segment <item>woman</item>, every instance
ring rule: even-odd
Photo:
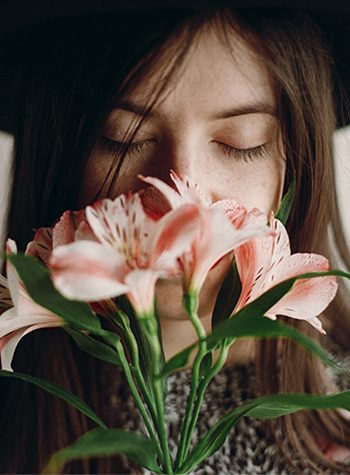
[[[335,125],[332,85],[331,55],[322,30],[305,12],[221,9],[195,13],[182,10],[112,14],[53,22],[35,30],[23,43],[25,63],[17,126],[14,185],[9,217],[9,234],[22,249],[32,238],[32,229],[50,225],[67,209],[76,209],[103,197],[140,189],[136,174],[153,175],[166,180],[170,169],[189,175],[196,180],[212,202],[224,198],[233,198],[249,208],[257,206],[266,213],[276,210],[294,175],[297,191],[288,225],[293,252],[317,252],[332,258],[327,232],[328,224],[332,224],[336,246],[345,263],[350,265],[350,260],[340,228],[334,193],[331,138]],[[7,383],[3,395],[2,453],[0,467],[4,473],[38,473],[53,452],[69,443],[89,428],[89,422],[63,403],[31,387],[23,387],[22,383]],[[87,401],[109,424],[131,426],[135,418],[133,410],[124,415],[130,399],[122,381],[114,379],[110,370],[78,352],[60,330],[44,330],[24,339],[15,356],[14,369],[54,380],[67,387]],[[247,473],[252,462],[245,452],[241,461],[238,450],[252,441],[265,440],[265,447],[272,443],[271,434],[275,436],[283,454],[284,463],[279,456],[271,457],[267,448],[255,458],[253,472],[294,471],[348,470],[326,455],[329,443],[350,447],[350,425],[338,412],[296,414],[285,418],[267,434],[265,425],[253,426],[253,437],[239,442],[239,430],[229,441],[231,453],[225,466],[227,473]],[[232,381],[241,381],[231,398],[250,398],[255,393],[253,360],[261,394],[280,391],[322,393],[335,387],[319,363],[289,341],[262,341],[234,346],[224,373],[224,394],[230,391]],[[166,284],[160,281],[157,292],[166,356],[170,356],[195,340],[175,296],[180,294],[179,283]],[[324,325],[337,351],[348,349],[347,296],[342,292],[324,317]],[[217,293],[229,266],[228,256],[210,273],[200,297],[200,314],[207,329]],[[71,464],[67,473],[136,473],[124,460],[104,460]],[[216,471],[222,452],[201,469]],[[314,331],[298,320],[289,323],[314,336]],[[185,372],[179,372],[173,382],[175,386],[186,380]],[[246,426],[244,437],[249,437],[250,429]]]

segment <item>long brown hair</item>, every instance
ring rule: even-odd
[[[327,231],[333,226],[335,244],[342,259],[350,268],[350,259],[341,230],[335,197],[332,158],[332,134],[336,126],[333,102],[331,56],[323,33],[307,15],[300,12],[280,11],[264,12],[255,10],[232,12],[226,9],[194,16],[186,11],[112,15],[55,22],[36,30],[22,45],[27,58],[23,71],[23,86],[20,98],[15,150],[13,194],[9,214],[9,234],[22,249],[31,238],[33,228],[50,225],[67,209],[75,209],[86,162],[98,138],[99,132],[112,109],[123,95],[152,71],[164,50],[164,43],[181,34],[181,41],[174,62],[158,92],[158,98],[180,72],[183,59],[204,23],[212,25],[223,40],[228,42],[232,27],[263,58],[270,72],[277,96],[284,144],[287,158],[286,188],[294,174],[297,183],[296,197],[288,225],[293,251],[319,252],[332,258]],[[91,427],[90,422],[56,398],[23,383],[2,382],[2,437],[0,467],[4,473],[38,473],[53,452],[73,441],[76,437]],[[104,398],[101,364],[76,350],[63,330],[43,330],[26,337],[16,351],[14,369],[50,379],[67,387],[87,401],[103,417],[107,403]],[[258,341],[257,368],[262,393],[281,391],[323,393],[325,384],[331,387],[320,364],[290,341]],[[350,426],[338,413],[329,411],[322,413],[303,413],[285,417],[282,422],[291,443],[316,471],[319,465],[341,470],[339,466],[325,458],[317,448],[315,438],[317,434],[329,440],[350,445]],[[325,324],[331,340],[348,350],[349,320],[347,313],[347,295],[342,291],[327,313]],[[69,473],[125,473],[120,460],[115,458],[75,463],[64,468]],[[306,325],[296,320],[290,323],[310,334],[315,333]],[[122,158],[118,157],[115,164],[117,171]],[[119,426],[116,419],[110,425]]]

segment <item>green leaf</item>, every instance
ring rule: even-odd
[[[203,438],[199,441],[182,465],[175,473],[186,473],[196,466],[200,462],[215,452],[222,446],[233,426],[244,416],[266,419],[271,419],[305,409],[312,410],[322,410],[337,409],[341,408],[350,411],[350,390],[339,393],[324,396],[305,394],[281,394],[265,396],[256,399],[238,407],[225,416],[213,426]]]
[[[302,346],[325,363],[339,372],[344,372],[343,367],[319,345],[302,333],[295,329],[278,321],[274,321],[262,316],[288,292],[298,279],[315,278],[330,275],[342,276],[350,279],[350,275],[342,271],[335,270],[326,272],[304,274],[287,280],[282,282],[270,289],[254,301],[249,304],[227,321],[214,328],[212,332],[207,338],[207,344],[208,350],[215,348],[218,342],[226,338],[276,338],[280,337],[285,338],[289,338]]]
[[[157,453],[156,443],[147,437],[133,432],[116,429],[111,430],[99,429],[95,429],[85,434],[71,445],[57,452],[51,458],[43,473],[50,474],[57,474],[61,473],[64,466],[67,462],[78,459],[112,456],[118,454],[124,454],[130,459],[149,470],[159,474],[162,473],[159,469],[156,459]]]
[[[3,370],[0,370],[0,377],[4,377],[20,379],[34,384],[57,396],[61,398],[73,406],[98,424],[102,427],[106,429],[106,425],[103,422],[94,412],[88,405],[75,395],[66,389],[52,382],[28,375],[16,372],[12,372]]]
[[[84,351],[104,361],[117,365],[121,365],[121,362],[117,353],[117,352],[110,347],[86,334],[72,328],[66,327],[65,326],[65,330],[69,333],[76,343],[79,348]]]
[[[342,392],[334,394],[326,395],[298,394],[300,393],[290,394],[280,394],[267,396],[256,399],[255,402],[259,404],[248,411],[247,416],[262,419],[271,419],[305,409],[312,410],[322,410],[337,409],[341,408],[350,411],[350,389]]]
[[[163,377],[179,369],[184,367],[188,364],[190,356],[193,351],[197,346],[197,344],[195,343],[176,354],[171,358],[166,363],[159,377]]]
[[[212,317],[212,328],[216,327],[220,323],[226,320],[231,316],[234,309],[238,301],[242,288],[240,279],[237,268],[236,261],[234,260],[230,269],[226,276],[218,294],[215,305]]]
[[[295,187],[296,189],[295,179],[293,179],[286,194],[283,198],[280,206],[277,212],[275,217],[285,225],[286,225],[292,206],[294,200],[295,194]]]
[[[154,310],[158,325],[158,338],[160,343],[161,353],[158,370],[158,374],[162,374],[166,363],[163,344],[161,329],[160,319],[157,305],[155,299],[154,304]],[[163,403],[164,403],[167,396],[168,387],[167,382],[167,378],[163,376],[162,384],[161,382],[162,386]]]
[[[54,287],[50,277],[50,273],[46,266],[31,256],[20,254],[12,254],[7,256],[11,263],[15,268],[19,276],[32,299],[38,304],[64,319],[64,320],[82,330],[91,331],[101,328],[100,322],[98,318],[94,313],[88,303],[65,299]]]

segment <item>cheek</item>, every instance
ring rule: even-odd
[[[87,163],[84,174],[79,194],[78,203],[79,208],[82,208],[90,204],[98,198],[102,197],[101,189],[106,188],[104,185],[105,180],[108,173],[109,167],[105,164],[103,162],[97,154],[93,152],[90,157]]]
[[[264,161],[237,166],[233,172],[221,176],[220,199],[227,198],[235,199],[239,203],[243,205],[248,211],[255,207],[261,210],[268,216],[271,211],[276,212],[281,201],[283,191],[285,174],[285,162],[281,157],[275,160]]]
[[[145,186],[138,178],[138,174],[147,176],[149,174],[141,160],[124,160],[115,183],[113,183],[114,173],[116,166],[113,162],[113,158],[109,155],[96,150],[91,155],[87,163],[79,195],[78,203],[80,208],[84,207],[89,204],[98,199],[106,198],[108,196],[112,198],[124,193],[136,192]]]

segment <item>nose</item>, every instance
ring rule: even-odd
[[[209,202],[216,201],[216,196],[214,182],[214,176],[210,166],[210,162],[205,145],[201,139],[192,134],[186,136],[182,135],[182,137],[178,139],[175,137],[165,140],[159,150],[154,164],[157,177],[172,185],[169,174],[172,170],[179,174],[188,176],[194,180],[198,185],[200,189],[205,195]]]

